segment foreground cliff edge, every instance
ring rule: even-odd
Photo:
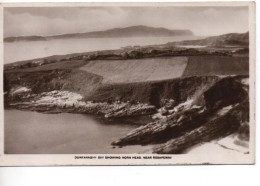
[[[200,143],[223,138],[231,134],[237,139],[233,142],[246,147],[249,140],[249,79],[248,33],[235,35],[236,41],[229,35],[221,36],[219,41],[216,37],[195,41],[178,42],[182,44],[200,44],[207,45],[198,49],[175,46],[179,43],[170,43],[158,46],[136,47],[110,51],[91,52],[82,54],[75,54],[60,56],[54,56],[5,65],[4,75],[5,109],[14,109],[29,110],[48,113],[56,113],[61,112],[99,114],[107,118],[129,117],[145,115],[151,117],[153,121],[139,127],[124,137],[111,144],[115,146],[157,144],[152,151],[161,154],[171,154],[182,153],[189,148]],[[132,77],[137,70],[139,76]],[[234,43],[239,44],[234,47]]]

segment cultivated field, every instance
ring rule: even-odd
[[[99,75],[103,77],[103,83],[120,83],[141,82],[152,81],[178,78],[182,76],[185,69],[188,61],[188,57],[167,57],[169,58],[163,57],[165,58],[151,58],[145,59],[123,60],[99,60],[91,61],[79,69],[95,74]]]

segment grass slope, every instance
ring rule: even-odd
[[[249,73],[249,58],[245,57],[241,57],[221,56],[191,56],[193,57],[189,57],[188,63],[186,68],[183,74],[183,77],[198,76],[220,75],[248,75]]]

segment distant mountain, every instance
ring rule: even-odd
[[[31,41],[40,40],[61,39],[82,38],[108,38],[129,37],[160,37],[181,36],[190,36],[194,34],[189,30],[171,30],[164,28],[157,28],[140,25],[138,26],[134,26],[122,28],[116,28],[103,31],[98,31],[82,33],[65,34],[61,35],[49,36],[45,37],[39,36],[32,36],[14,37],[10,37],[4,38],[4,41],[6,42],[25,41],[23,40]]]
[[[231,33],[218,36],[214,36],[205,38],[206,39],[193,40],[189,40],[177,42],[171,42],[166,45],[192,45],[211,46],[217,47],[230,46],[249,46],[249,32],[245,32],[247,33]]]

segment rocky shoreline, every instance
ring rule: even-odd
[[[30,89],[24,87],[20,87],[11,91],[9,97],[10,100],[16,100],[18,96],[21,101],[11,101],[6,108],[13,108],[21,110],[28,110],[47,113],[59,113],[63,112],[74,113],[78,113],[95,114],[102,115],[107,118],[112,118],[132,116],[148,115],[152,114],[156,112],[155,106],[140,103],[138,104],[132,104],[124,102],[104,103],[94,103],[90,101],[86,102],[80,94],[67,91],[58,91],[44,92],[40,94],[35,94],[31,93]]]
[[[200,88],[194,90],[186,97],[186,101],[177,102],[172,98],[160,98],[160,107],[145,103],[135,103],[118,101],[112,102],[97,102],[87,101],[78,93],[67,91],[57,90],[36,94],[28,87],[21,87],[12,88],[5,96],[8,100],[8,104],[4,104],[6,108],[11,108],[23,110],[28,110],[46,113],[58,113],[62,112],[75,113],[96,114],[104,116],[106,118],[117,118],[139,116],[143,116],[147,115],[154,119],[153,121],[139,127],[120,139],[111,143],[112,146],[140,145],[157,144],[152,151],[153,153],[164,154],[172,154],[181,153],[193,146],[200,143],[222,138],[231,134],[237,133],[245,141],[249,140],[249,124],[249,104],[248,91],[249,89],[248,78],[244,76],[223,76],[208,82]]]

